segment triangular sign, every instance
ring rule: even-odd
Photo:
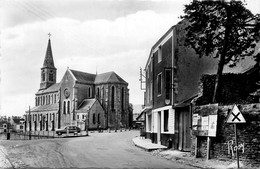
[[[246,123],[245,119],[240,111],[236,105],[235,104],[232,110],[229,114],[227,119],[227,123]]]

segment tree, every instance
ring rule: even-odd
[[[186,45],[192,47],[199,56],[210,56],[219,59],[218,69],[215,81],[215,87],[212,101],[213,103],[218,102],[221,97],[221,81],[224,65],[227,65],[231,67],[236,66],[237,62],[247,56],[251,56],[255,51],[255,46],[258,41],[259,43],[260,17],[259,13],[255,15],[245,8],[245,4],[240,1],[230,0],[232,1],[227,2],[223,0],[215,1],[203,1],[193,0],[190,4],[186,5],[184,9],[185,15],[180,17],[190,22],[186,29],[187,32],[186,37]]]

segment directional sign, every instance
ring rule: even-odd
[[[236,105],[235,104],[232,110],[229,114],[227,119],[227,123],[246,123],[245,119],[240,111]]]

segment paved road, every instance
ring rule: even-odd
[[[8,157],[12,164],[16,168],[24,168],[33,167],[40,168],[44,167],[53,168],[103,168],[107,167],[112,168],[190,168],[192,167],[176,163],[173,161],[167,160],[160,157],[153,156],[152,154],[134,146],[131,139],[138,135],[139,131],[123,131],[125,132],[109,133],[90,133],[90,136],[86,137],[50,139],[48,139],[25,141],[1,141],[1,145],[4,146],[8,153]]]

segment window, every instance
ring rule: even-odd
[[[147,92],[150,92],[150,100],[154,99],[153,98],[153,83],[151,81],[150,86],[150,91]]]
[[[66,102],[64,100],[63,105],[63,114],[66,114]]]
[[[67,113],[70,114],[70,101],[68,101],[67,104]]]
[[[54,81],[54,77],[53,79],[54,75],[54,72],[51,70],[49,74],[49,81]]]
[[[82,119],[84,120],[84,115],[82,115]]]
[[[98,100],[100,96],[100,90],[98,86],[97,91],[97,95],[96,93]]]
[[[96,117],[94,112],[93,117],[92,121],[93,119],[93,124],[97,123],[96,122],[96,118],[95,120]]]
[[[45,81],[45,72],[46,71],[42,70],[42,81]]]
[[[166,100],[170,100],[170,96],[171,86],[171,69],[165,69],[165,88],[166,96]]]
[[[97,121],[98,119],[97,123],[100,124],[100,114],[98,114],[98,118]]]
[[[50,95],[48,95],[48,104],[50,104]]]
[[[168,128],[169,112],[169,110],[164,110],[164,132],[168,132],[169,131]]]
[[[112,86],[111,91],[111,109],[114,110],[114,105],[115,97],[114,99],[115,95],[115,88],[116,87]]]
[[[77,115],[77,119],[79,119],[79,115]]]
[[[162,74],[160,74],[162,73],[158,74],[157,79],[157,95],[161,95],[162,93]]]
[[[45,96],[43,96],[43,106],[45,103]]]
[[[91,97],[91,88],[89,86],[88,90],[89,98]]]
[[[124,96],[125,98],[124,94],[125,90],[123,86],[122,88],[121,95],[121,109],[124,110]]]
[[[162,60],[162,50],[161,46],[159,46],[158,51],[158,62],[159,64]]]
[[[56,103],[56,93],[54,96],[54,103]]]

